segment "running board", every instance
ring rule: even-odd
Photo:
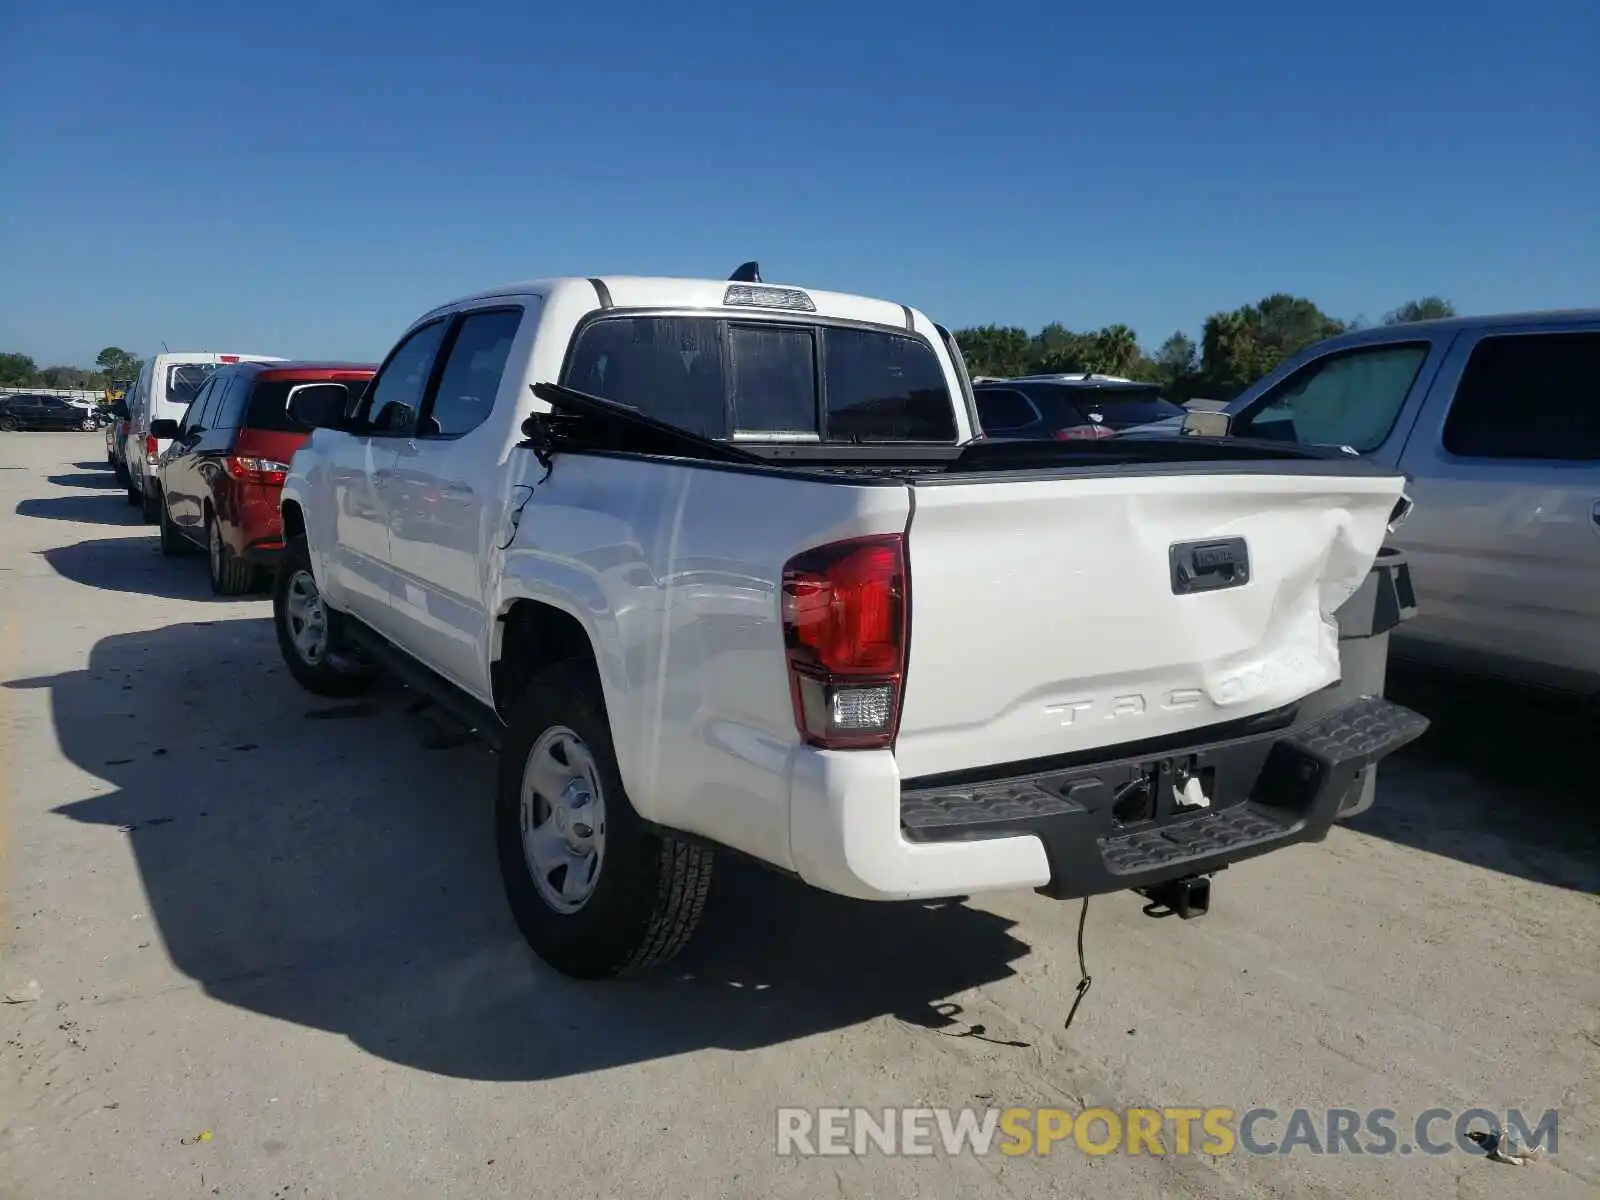
[[[343,619],[345,631],[353,642],[382,669],[432,701],[497,753],[501,750],[505,731],[504,723],[494,711],[406,653],[358,619],[345,615]]]

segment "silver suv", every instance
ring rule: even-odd
[[[1339,445],[1406,471],[1415,507],[1390,542],[1408,554],[1418,615],[1393,632],[1395,655],[1600,698],[1600,309],[1458,318],[1362,330],[1318,343],[1282,365],[1227,406],[1231,434]]]

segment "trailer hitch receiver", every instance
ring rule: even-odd
[[[1208,875],[1192,875],[1168,881],[1140,891],[1150,902],[1144,910],[1147,915],[1158,917],[1177,916],[1186,921],[1204,915],[1209,909],[1212,878]]]

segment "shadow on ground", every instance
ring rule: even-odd
[[[552,973],[531,956],[512,923],[500,887],[488,816],[495,759],[475,743],[407,708],[410,693],[388,688],[360,701],[329,702],[298,691],[281,667],[270,621],[251,619],[185,624],[104,639],[95,646],[87,669],[7,686],[49,689],[55,727],[69,759],[116,789],[55,810],[71,819],[124,831],[166,949],[177,967],[226,1004],[342,1035],[385,1059],[452,1077],[500,1080],[548,1079],[712,1047],[743,1049],[773,1045],[888,1014],[954,1035],[967,1032],[953,994],[1006,977],[1028,951],[1006,919],[956,903],[880,905],[844,901],[727,857],[719,861],[712,903],[696,943],[656,978],[619,984],[578,984]]]
[[[161,554],[156,536],[145,538],[127,537],[86,540],[67,546],[38,551],[59,575],[83,585],[112,591],[142,594],[166,598],[200,600],[227,603],[267,598],[265,593],[235,597],[217,595],[211,591],[204,555],[198,551],[173,559]]]
[[[1594,749],[1600,726],[1595,707],[1508,685],[1458,677],[1410,664],[1391,663],[1387,696],[1428,716],[1433,722],[1426,736],[1380,767],[1378,798],[1373,808],[1350,822],[1352,828],[1417,848],[1537,882],[1588,892],[1600,892],[1600,785],[1594,770]]]
[[[90,472],[51,475],[47,477],[47,481],[58,486],[113,491],[120,495],[124,493],[124,488],[109,469],[103,469]],[[73,464],[81,468],[86,464]]]
[[[25,499],[18,502],[15,511],[20,516],[49,520],[116,525],[138,525],[143,523],[139,509],[126,503],[124,493],[119,489],[114,493],[109,491],[95,495],[65,495]]]

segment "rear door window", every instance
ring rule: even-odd
[[[422,431],[425,436],[448,437],[462,435],[481,425],[491,414],[500,388],[510,350],[523,316],[520,308],[468,313],[462,320],[452,342]]]
[[[208,380],[203,384],[189,405],[179,423],[180,436],[197,428],[206,427],[206,408],[214,396],[216,389],[215,380]]]
[[[1557,461],[1600,461],[1600,332],[1486,336],[1471,352],[1444,426],[1443,443],[1449,453],[1462,457],[1538,459]]]
[[[997,433],[1020,429],[1034,422],[1038,418],[1035,410],[1025,395],[1012,389],[982,388],[976,391],[976,400],[982,427],[986,433]]]
[[[596,320],[579,333],[563,377],[568,386],[635,408],[644,415],[706,437],[783,440],[798,438],[841,443],[954,442],[956,435],[954,405],[939,358],[924,339],[883,330],[816,324],[741,321],[704,317],[615,317]]]

